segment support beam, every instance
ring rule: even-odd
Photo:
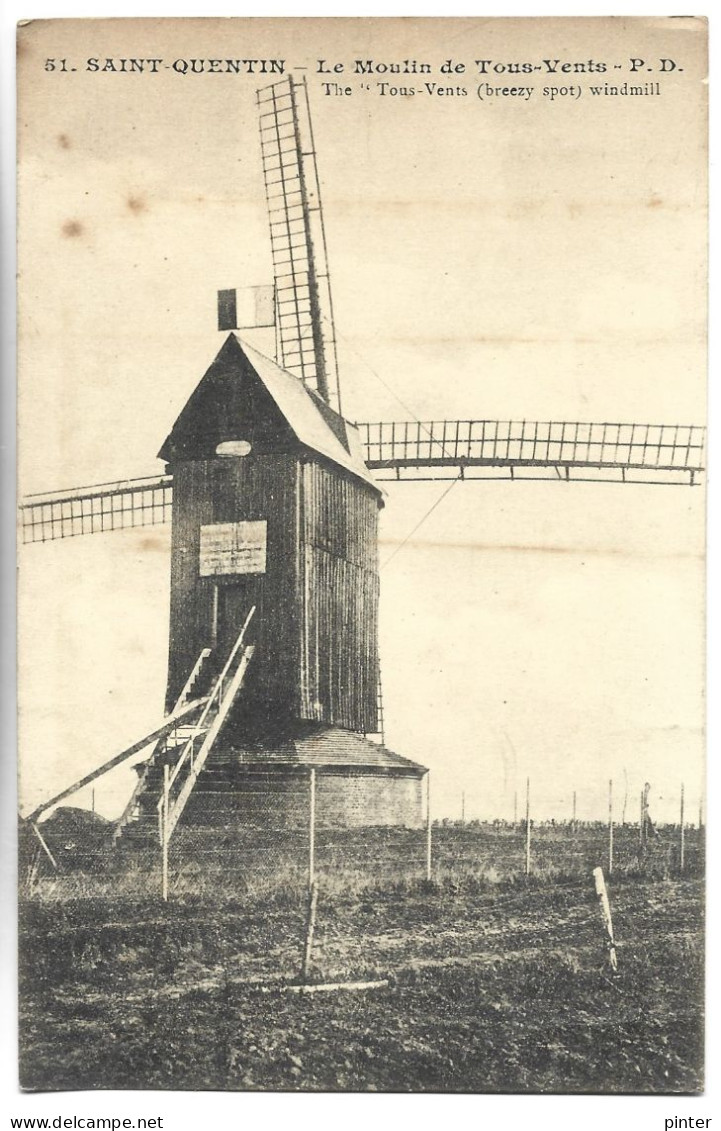
[[[40,832],[37,824],[32,820],[30,824],[33,831],[39,841],[42,848],[48,857],[54,868],[58,871],[60,870],[58,863],[52,853],[44,838]]]
[[[206,698],[201,698],[186,705],[166,718],[163,724],[138,741],[56,795],[36,808],[27,818],[32,822],[37,820],[40,815],[59,803],[142,750],[151,743],[168,734],[179,722],[200,710],[206,702]]]

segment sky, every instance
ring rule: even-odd
[[[268,22],[187,21],[181,30],[162,22],[31,25],[21,42],[20,155],[20,490],[25,493],[160,472],[157,449],[222,342],[215,329],[215,290],[272,280],[254,100],[257,76],[95,73],[84,70],[86,58],[284,57],[308,76],[331,271],[344,411],[356,420],[491,418],[703,423],[705,407],[705,179],[702,45],[694,21],[587,22],[447,21],[334,21],[296,31]],[[609,777],[632,808],[644,781],[652,782],[652,814],[673,820],[683,779],[692,813],[703,788],[703,491],[677,487],[488,482],[456,485],[381,573],[381,653],[388,746],[431,767],[437,815],[475,817],[508,816],[528,774],[537,817],[569,817],[574,789],[580,818],[604,816]],[[141,530],[25,548],[20,562],[21,807],[31,807],[149,730],[162,712],[167,648],[168,532]],[[535,87],[531,99],[479,99],[473,60],[630,60],[677,60],[658,97],[594,100],[588,86],[608,76],[571,76],[583,94],[550,102],[540,92],[557,77],[491,78]],[[351,75],[354,59],[464,61],[468,72],[443,83],[466,86],[467,96],[381,96],[376,81]],[[381,523],[381,563],[402,543],[448,484],[390,484]],[[133,775],[124,769],[96,787],[96,803],[108,816],[118,812]],[[326,96],[316,71],[318,58],[344,63],[353,95]],[[67,59],[76,72],[45,71],[46,58]]]

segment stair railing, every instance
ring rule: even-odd
[[[181,706],[189,695],[206,661],[211,654],[211,649],[207,647],[202,650],[197,659],[179,696],[174,710]]]
[[[247,616],[234,645],[213,688],[210,693],[206,704],[183,748],[179,759],[170,774],[167,787],[168,798],[170,802],[170,793],[176,781],[189,761],[190,774],[195,770],[194,746],[198,737],[205,734],[209,727],[208,717],[212,711],[218,709],[223,700],[224,683],[244,643],[247,630],[256,610],[254,605]],[[158,810],[162,811],[163,799],[162,795],[158,804]]]
[[[124,827],[128,824],[137,805],[138,799],[144,788],[147,780],[149,768],[162,748],[167,745],[168,735],[159,740],[150,758],[139,776],[131,795],[121,815],[117,820],[113,832],[113,842],[117,841]],[[206,647],[202,650],[197,659],[170,714],[174,714],[183,706],[190,695],[204,665],[211,654],[211,649]],[[171,734],[177,734],[177,723]]]

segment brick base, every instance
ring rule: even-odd
[[[235,826],[275,829],[304,829],[308,827],[310,800],[310,774],[307,768],[290,770],[279,767],[272,770],[237,769],[231,774],[202,775],[189,801],[181,821],[183,825],[206,825],[229,828]],[[355,828],[375,826],[397,826],[419,828],[423,824],[421,776],[386,772],[344,772],[338,769],[317,769],[316,774],[316,824],[318,828]]]

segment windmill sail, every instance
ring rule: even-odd
[[[430,422],[375,422],[358,425],[365,452],[365,460],[377,478],[414,479],[443,478],[449,476],[524,479],[550,478],[566,481],[627,482],[694,485],[704,466],[705,429],[701,426],[661,425],[630,423],[551,421],[446,420]]]
[[[376,479],[406,481],[441,479],[458,476],[470,479],[488,478],[654,484],[697,484],[704,471],[705,428],[698,426],[560,422],[466,421],[375,422],[357,424],[363,442],[365,462]],[[172,502],[172,475],[130,480],[25,497],[21,507],[22,541],[27,543],[170,522]]]
[[[278,362],[293,373],[337,411],[341,411],[332,305],[320,194],[306,83],[289,77],[257,91],[262,162],[269,218],[271,247],[275,281]]]
[[[23,543],[42,542],[81,535],[152,525],[162,525],[171,521],[172,497],[172,476],[165,475],[110,482],[30,495],[22,501],[20,515]]]

